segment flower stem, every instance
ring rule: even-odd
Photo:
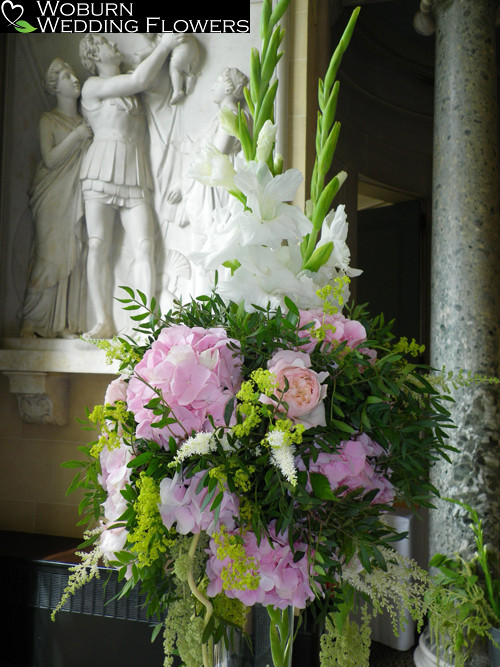
[[[274,667],[290,667],[293,644],[293,608],[289,607],[283,610],[275,609],[271,606],[267,606],[267,610],[271,621],[270,628],[270,638],[271,650]]]
[[[201,592],[196,585],[193,574],[192,565],[194,557],[200,538],[200,533],[193,535],[193,537],[188,554],[191,561],[191,567],[188,576],[188,583],[192,593],[201,603],[205,607],[206,611],[204,619],[204,630],[205,630],[210,620],[213,613],[213,606],[210,601]],[[208,647],[208,643],[202,643],[202,653],[203,667],[211,667],[211,661],[209,658]]]

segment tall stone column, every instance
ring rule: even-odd
[[[457,373],[460,369],[489,376],[499,376],[500,284],[500,234],[498,164],[498,143],[495,38],[495,14],[499,0],[434,0],[432,7],[436,30],[435,37],[436,58],[435,87],[431,301],[431,365]],[[497,550],[500,544],[500,438],[499,393],[496,385],[472,384],[453,392],[456,403],[452,406],[452,417],[457,428],[450,432],[449,442],[459,451],[450,454],[451,463],[441,462],[435,465],[431,473],[431,480],[443,496],[461,499],[477,509],[485,524],[486,539]],[[460,508],[440,500],[435,511],[430,512],[430,552],[474,554],[473,535]]]

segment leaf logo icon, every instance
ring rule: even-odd
[[[24,12],[24,7],[19,4],[15,4],[10,0],[3,0],[0,8],[3,15],[7,22],[15,28],[18,32],[27,33],[37,30],[26,21],[21,19]]]

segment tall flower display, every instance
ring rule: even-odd
[[[104,404],[96,407],[89,419],[101,429],[98,440],[83,449],[88,459],[68,465],[82,467],[71,488],[84,487],[83,518],[98,526],[92,533],[92,564],[100,557],[125,580],[123,595],[136,586],[147,594],[149,613],[164,636],[167,666],[176,646],[187,667],[209,667],[211,645],[230,642],[233,629],[244,630],[246,613],[255,604],[265,605],[278,631],[285,622],[284,609],[312,607],[319,623],[345,613],[354,577],[385,570],[392,557],[389,544],[398,538],[385,520],[395,501],[426,506],[436,491],[428,484],[427,469],[434,459],[447,456],[446,430],[449,420],[444,398],[428,380],[426,369],[414,363],[415,343],[396,341],[382,316],[370,317],[364,309],[349,303],[349,281],[360,273],[350,266],[345,209],[331,204],[346,175],[328,176],[340,127],[334,119],[338,87],[335,74],[351,37],[359,9],[354,11],[319,89],[317,157],[305,212],[290,203],[303,176],[295,169],[282,170],[283,160],[276,153],[273,109],[278,83],[275,73],[284,32],[279,23],[290,0],[263,1],[261,26],[262,50],[252,51],[246,113],[223,112],[222,123],[239,139],[242,149],[233,167],[215,148],[201,156],[195,166],[201,180],[228,188],[232,202],[213,213],[213,228],[204,248],[191,258],[216,275],[213,291],[163,313],[140,292],[125,286],[124,307],[133,314],[139,337],[116,340],[112,347],[120,365],[120,377],[109,387]],[[270,632],[276,667],[291,653],[281,631]],[[83,579],[78,568],[69,590]]]

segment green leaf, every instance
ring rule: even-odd
[[[311,471],[310,476],[311,485],[315,496],[316,497],[322,500],[335,500],[336,498],[331,489],[330,484],[328,480],[323,474],[319,473],[312,473]]]
[[[14,26],[17,31],[23,33],[29,33],[34,31],[38,29],[30,25],[27,21],[23,20],[18,20]]]
[[[304,264],[303,269],[311,271],[316,272],[327,262],[333,251],[334,245],[332,240],[317,247],[308,261]]]
[[[332,419],[332,424],[341,431],[346,432],[344,433],[352,434],[356,433],[356,429],[355,429],[349,425],[344,422],[340,421],[341,420]]]

